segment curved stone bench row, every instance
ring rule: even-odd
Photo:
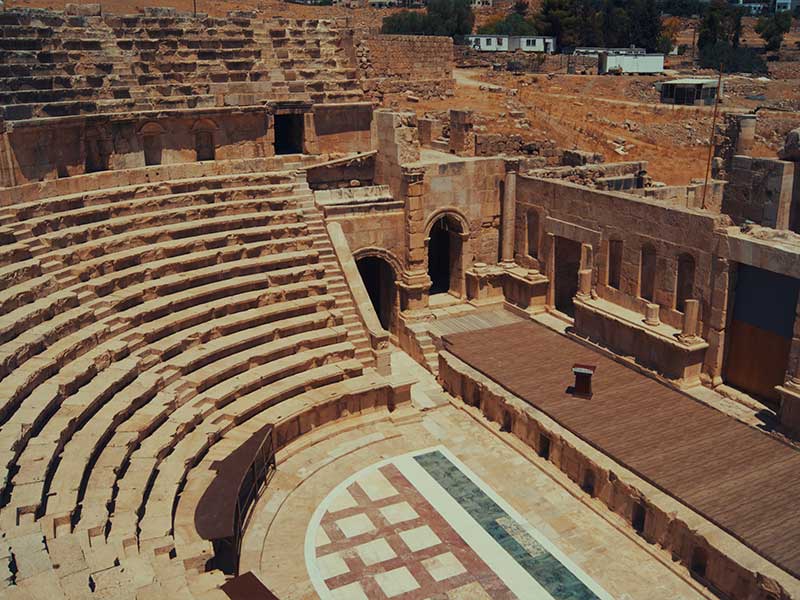
[[[174,18],[102,17],[61,19],[56,15],[17,15],[13,11],[0,26],[0,75],[6,82],[0,94],[0,105],[7,120],[21,121],[44,117],[59,117],[169,108],[216,107],[218,94],[247,93],[257,100],[309,99],[313,102],[342,102],[363,100],[357,72],[342,42],[341,33],[331,21],[254,21],[233,19],[222,27],[196,19]],[[92,78],[73,79],[87,72]],[[308,85],[314,79],[318,87]]]
[[[258,421],[283,422],[288,414],[326,412],[311,419],[321,422],[353,408],[351,397],[357,392],[385,405],[392,389],[388,382],[365,368],[358,340],[366,337],[351,320],[352,306],[339,288],[340,276],[303,177],[293,172],[252,173],[252,163],[242,162],[243,172],[222,163],[206,181],[193,177],[169,181],[177,169],[144,169],[127,175],[128,187],[102,190],[102,182],[115,182],[111,175],[86,176],[87,193],[57,181],[2,193],[0,253],[4,283],[0,312],[0,458],[4,468],[0,491],[0,594],[21,598],[34,589],[50,597],[214,598],[226,577],[213,568],[207,544],[194,542],[177,551],[175,516],[188,485],[201,486],[193,473],[222,440],[231,440]],[[46,191],[68,192],[47,198]],[[329,408],[338,400],[348,408]]]

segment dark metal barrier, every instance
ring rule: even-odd
[[[195,526],[202,538],[212,542],[215,553],[212,565],[228,574],[237,575],[239,566],[239,558],[243,533],[248,518],[253,505],[273,475],[276,467],[273,428],[270,424],[256,433],[222,461],[213,464],[217,475],[200,500],[195,511]]]

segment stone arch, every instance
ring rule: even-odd
[[[427,270],[431,283],[429,295],[448,293],[457,297],[463,296],[464,284],[464,274],[470,263],[469,241],[470,235],[468,222],[461,212],[447,207],[442,207],[430,216],[426,225],[426,234],[425,241],[427,261]]]
[[[425,230],[426,239],[429,237],[431,229],[438,220],[445,216],[450,217],[457,221],[461,228],[461,233],[469,235],[470,232],[469,221],[461,210],[452,206],[447,206],[443,207],[440,207],[430,214],[426,221]]]
[[[398,289],[396,283],[402,271],[400,262],[394,254],[387,250],[376,247],[366,247],[353,252],[353,257],[376,314],[383,328],[391,332],[397,330],[397,317],[399,304]]]
[[[142,136],[153,135],[161,135],[166,133],[166,129],[162,125],[155,121],[147,121],[139,127],[137,133]]]
[[[352,253],[355,260],[367,257],[374,257],[379,258],[387,262],[391,267],[394,272],[394,275],[399,278],[403,271],[403,267],[402,262],[394,252],[383,248],[372,246],[359,248]]]
[[[219,129],[219,127],[216,122],[209,118],[198,118],[194,123],[192,127],[192,132],[203,131],[215,131]]]
[[[219,128],[217,124],[211,119],[207,118],[201,118],[196,120],[192,127],[192,131],[194,135],[194,145],[196,153],[196,161],[207,161],[216,159],[216,132]]]
[[[142,146],[145,166],[160,165],[162,161],[162,135],[166,133],[165,127],[154,121],[148,121],[138,128],[138,134],[142,139]]]

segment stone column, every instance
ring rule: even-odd
[[[684,312],[681,338],[688,340],[692,339],[696,336],[697,332],[699,313],[699,301],[695,299],[687,299],[684,303]]]
[[[475,138],[473,130],[474,116],[472,111],[464,110],[450,110],[450,152],[459,156],[475,156]]]
[[[577,295],[582,297],[587,298],[591,295],[592,283],[592,269],[580,269],[578,274],[579,282],[578,292]]]
[[[433,140],[433,126],[434,122],[432,119],[424,118],[420,118],[418,121],[418,130],[419,142],[421,146],[429,146]]]
[[[428,294],[431,282],[425,267],[426,259],[425,225],[422,204],[425,171],[421,168],[410,168],[402,167],[402,183],[403,195],[406,201],[405,218],[406,270],[402,273],[397,285],[400,292],[400,306],[402,311],[412,311],[427,308]]]
[[[516,213],[516,182],[519,165],[519,160],[506,160],[505,165],[506,173],[504,187],[504,195],[502,201],[502,211],[501,215],[502,231],[502,236],[501,261],[505,267],[509,268],[515,266],[514,261]]]
[[[660,305],[652,303],[648,303],[645,308],[645,317],[644,321],[646,325],[653,326],[658,326],[660,323]]]
[[[753,150],[756,126],[756,114],[737,115],[738,133],[735,153],[738,155],[751,155]]]

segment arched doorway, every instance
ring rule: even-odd
[[[389,262],[377,256],[369,255],[357,259],[356,263],[361,277],[380,322],[384,329],[391,332],[393,325],[396,293],[395,286],[395,273]]]
[[[445,293],[451,293],[460,297],[461,291],[462,267],[461,263],[462,255],[462,227],[458,220],[448,215],[444,215],[436,220],[430,230],[428,244],[428,274],[431,280],[430,295]]]

